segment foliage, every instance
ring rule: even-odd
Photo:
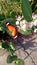
[[[16,49],[14,43],[10,42],[10,44],[7,42],[3,41],[2,46],[0,46],[0,48],[2,48],[6,49],[9,53],[8,57],[7,58],[7,62],[8,64],[13,62],[14,60],[15,64],[16,65],[21,65],[19,64],[23,65],[22,64],[24,65],[24,61],[21,59],[20,59],[15,55],[14,54],[14,53]],[[18,62],[18,63],[17,64],[17,62]]]
[[[13,56],[9,55],[7,58],[7,63],[12,63],[13,60],[14,62],[17,58],[17,56],[15,55],[11,55]]]
[[[24,17],[28,22],[32,21],[32,11],[29,3],[28,0],[22,0],[21,5],[22,10]]]
[[[6,49],[10,48],[9,47],[8,43],[6,42],[4,43],[2,43],[2,47]]]
[[[32,10],[32,13],[37,14],[37,0],[29,0]]]
[[[4,14],[0,14],[0,21],[1,21],[5,19],[5,15]]]
[[[22,59],[18,59],[17,61],[16,59],[15,65],[24,65],[24,61]]]
[[[24,17],[27,21],[32,21],[32,13],[37,13],[37,4],[36,4],[36,0],[31,0],[31,1],[29,0],[29,2],[28,2],[28,0],[0,0],[0,31],[3,31],[3,33],[7,32],[11,36],[11,33],[9,33],[8,29],[6,28],[6,21],[9,21],[10,23],[13,24],[14,26],[16,26],[15,22],[16,22],[16,17],[17,15],[23,15]],[[14,53],[16,49],[14,43],[11,43],[10,44],[6,42],[5,41],[2,43],[2,46],[0,46],[0,48],[3,48],[6,49],[11,54],[7,57],[7,61],[8,63],[11,63],[12,61],[15,61],[15,63],[16,65],[24,65],[24,61],[20,59],[17,58],[17,56],[14,55]],[[32,31],[32,29],[27,29],[27,31],[25,32],[24,31],[20,30],[21,32],[20,33],[27,35],[31,34]],[[31,5],[32,8],[32,12],[30,6]],[[29,2],[31,3],[29,4]],[[22,6],[22,9],[21,9]],[[27,2],[26,2],[27,1]],[[25,3],[25,4],[24,4]],[[21,5],[22,4],[22,5]],[[25,8],[24,7],[25,7]],[[11,19],[10,18],[11,18]]]
[[[15,18],[15,17],[18,11],[19,12],[20,12],[19,1],[19,0],[18,1],[14,0],[2,0],[4,1],[1,0],[0,3],[0,14],[4,14],[5,18],[10,18],[11,17]]]
[[[23,15],[24,13],[24,17],[27,21],[31,21],[32,19],[32,11],[34,14],[35,12],[35,8],[37,12],[37,4],[36,0],[29,0],[29,2],[26,0],[0,0],[0,32],[2,29],[4,33],[6,30],[9,34],[10,35],[12,34],[10,33],[9,32],[5,26],[6,20],[7,19],[9,19],[10,21],[9,22],[15,26],[17,26],[15,24],[16,18],[15,20],[16,16],[17,15],[21,14],[20,15],[22,14]],[[31,4],[32,10],[31,12],[31,10],[30,6]],[[8,18],[13,18],[12,22],[11,19]],[[35,4],[35,7],[32,6]],[[22,6],[22,10],[21,8]],[[27,2],[26,3],[26,1],[27,1]],[[30,4],[29,3],[30,1]],[[24,5],[24,3],[25,3],[25,4]],[[24,7],[25,7],[25,8],[24,9]],[[23,11],[23,14],[22,13]],[[5,21],[4,22],[4,20],[5,20]],[[7,20],[7,21],[8,21],[9,20]]]
[[[20,33],[24,35],[30,35],[31,34],[33,30],[29,28],[25,31],[21,30],[20,29]]]
[[[7,18],[16,18],[16,15],[20,14],[21,15],[22,14],[22,10],[21,10],[21,1],[23,1],[23,0],[4,0],[2,1],[2,0],[0,0],[0,15],[1,15],[0,21],[3,21],[4,19],[7,19]],[[37,13],[37,0],[29,0],[32,9],[32,13]],[[3,19],[2,19],[2,16],[3,16]],[[26,1],[24,0],[24,1]],[[28,7],[30,9],[29,7]],[[27,11],[29,11],[27,10]],[[25,3],[26,4],[26,3]],[[27,6],[26,7],[27,7]],[[1,19],[2,19],[2,20]]]
[[[6,27],[6,22],[9,21],[9,23],[15,26],[16,26],[15,21],[16,21],[15,18],[9,18],[3,21],[0,21],[0,32],[1,30],[5,33],[6,31],[11,37],[11,32],[9,32],[9,31]]]

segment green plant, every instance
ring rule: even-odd
[[[24,61],[21,59],[19,59],[15,54],[14,56],[15,49],[16,51],[15,44],[11,42],[10,43],[3,41],[2,46],[1,44],[0,48],[4,48],[5,49],[9,52],[9,54],[7,58],[7,62],[8,64],[13,62],[14,60],[15,65],[22,65],[20,64],[24,65]],[[17,64],[17,62],[18,62],[18,63]]]
[[[21,5],[22,10],[24,17],[27,21],[28,22],[32,21],[32,11],[29,3],[28,0],[22,0]]]
[[[36,0],[34,1],[34,0],[28,1],[28,0],[0,0],[0,34],[2,30],[2,33],[4,33],[7,32],[11,36],[11,34],[8,29],[6,28],[6,19],[9,19],[7,21],[9,21],[13,25],[16,26],[15,22],[16,22],[16,16],[20,14],[20,15],[23,15],[25,20],[26,19],[28,22],[31,22],[33,19],[32,19],[32,11],[33,13],[36,13],[37,10],[35,10],[37,8]],[[18,58],[16,55],[14,55],[14,53],[16,49],[14,43],[11,43],[10,44],[5,41],[3,42],[2,40],[2,46],[0,46],[0,48],[3,48],[6,49],[11,54],[7,57],[7,61],[8,63],[11,63],[12,61],[15,61],[15,63],[16,65],[23,65],[24,64],[24,61]],[[32,31],[32,29],[27,29],[27,31],[24,32],[23,30],[20,30],[20,33],[24,34],[24,35],[28,35],[31,34]],[[33,6],[35,4],[35,8]],[[29,2],[31,3],[29,4]],[[32,6],[30,7],[30,6]],[[32,7],[32,9],[31,8]],[[10,19],[10,18],[12,18]],[[31,5],[30,5],[31,4]],[[12,19],[12,20],[11,20]]]

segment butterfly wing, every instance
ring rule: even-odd
[[[10,24],[10,25],[7,26],[8,29],[11,33],[12,31],[12,35],[14,38],[17,34],[17,32],[14,26]]]

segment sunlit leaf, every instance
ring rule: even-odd
[[[14,50],[15,50],[15,49],[14,45],[10,44],[11,49]]]
[[[24,62],[24,60],[20,59],[16,60],[16,61],[15,65],[25,65]]]
[[[0,45],[0,49],[2,49],[2,45]]]
[[[30,35],[32,33],[32,29],[28,28],[26,31],[20,30],[19,32],[24,35]]]

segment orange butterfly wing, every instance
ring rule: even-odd
[[[7,28],[8,28],[11,33],[12,31],[12,36],[16,36],[17,32],[14,26],[12,25],[8,25]]]

